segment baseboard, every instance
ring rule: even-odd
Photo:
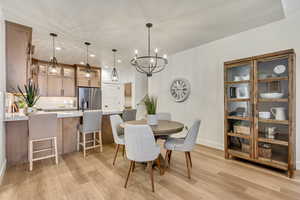
[[[2,183],[3,179],[6,169],[7,160],[5,159],[3,162],[3,163],[0,170],[0,186]]]
[[[197,143],[202,145],[210,147],[221,150],[224,150],[224,145],[210,140],[200,139],[198,139]]]

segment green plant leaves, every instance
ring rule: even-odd
[[[150,97],[147,95],[146,95],[143,101],[146,107],[147,112],[149,115],[153,115],[156,114],[157,106],[157,98],[155,97]]]
[[[20,93],[23,100],[27,105],[29,107],[33,107],[36,103],[40,97],[38,91],[38,87],[36,87],[34,83],[30,82],[26,85],[24,85],[24,91],[18,86],[17,85],[18,90]]]

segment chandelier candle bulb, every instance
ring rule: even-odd
[[[154,51],[157,55],[158,52],[158,49],[156,47]]]

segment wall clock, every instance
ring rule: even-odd
[[[173,80],[170,87],[170,93],[173,99],[177,102],[183,102],[189,97],[191,88],[190,89],[190,84],[188,80],[182,78],[178,78],[174,80]]]

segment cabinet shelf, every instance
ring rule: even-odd
[[[250,154],[240,151],[232,149],[228,149],[228,153],[232,155],[232,156],[236,156],[237,157],[249,159],[250,158]]]
[[[250,101],[250,98],[230,98],[229,97],[228,102],[245,102]]]
[[[260,79],[259,78],[258,82],[271,82],[275,81],[288,80],[288,77],[270,77],[272,78]]]
[[[287,125],[289,124],[289,121],[287,120],[282,120],[268,119],[260,119],[257,121],[264,123],[278,124]]]
[[[259,156],[258,161],[260,161],[260,163],[267,164],[273,167],[279,168],[280,169],[287,170],[288,168],[288,164],[284,162],[271,159],[267,158],[260,157]]]
[[[284,146],[288,146],[288,142],[286,141],[284,141],[276,139],[262,138],[260,138],[256,139],[260,142],[264,142],[267,143],[280,145]]]
[[[262,102],[288,102],[288,98],[279,98],[269,99],[265,98],[261,98],[257,101]]]
[[[248,80],[243,80],[241,81],[227,81],[224,83],[230,85],[233,84],[238,84],[249,83],[252,81]]]
[[[248,121],[252,121],[252,119],[248,117],[244,117],[234,116],[227,116],[227,119],[232,119],[239,120]]]
[[[250,140],[248,139],[250,139],[250,135],[241,134],[230,132],[228,132],[227,135],[230,136],[242,138]]]

